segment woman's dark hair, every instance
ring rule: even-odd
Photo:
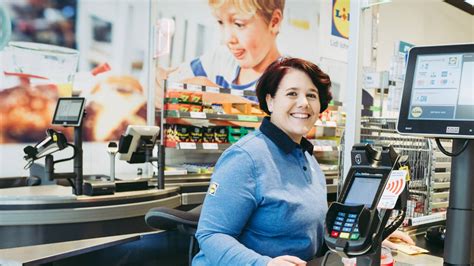
[[[328,103],[332,100],[332,95],[330,91],[331,83],[330,77],[320,69],[317,65],[305,60],[297,58],[281,58],[270,64],[260,78],[256,86],[256,92],[259,102],[260,108],[266,113],[270,115],[266,100],[267,93],[272,97],[274,97],[278,89],[280,82],[290,69],[296,69],[302,71],[308,75],[318,90],[321,108],[319,112],[323,112],[328,107]]]

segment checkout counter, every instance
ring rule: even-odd
[[[179,264],[184,264],[186,260],[183,255],[187,252],[187,240],[174,231],[146,233],[149,229],[142,218],[149,209],[160,206],[175,208],[183,205],[182,186],[172,184],[160,189],[118,192],[111,195],[89,196],[78,193],[76,182],[75,194],[71,194],[71,188],[54,185],[2,189],[0,197],[0,241],[0,264],[24,265],[60,261],[68,265],[78,265],[86,263],[115,264],[125,260],[129,263],[149,262]],[[458,113],[453,113],[449,123],[435,123],[428,115],[445,114],[443,110],[416,102],[422,98],[423,89],[418,89],[414,83],[421,71],[432,68],[442,70],[443,65],[432,66],[429,62],[435,59],[447,59],[445,64],[452,68],[462,66],[472,69],[474,58],[473,44],[413,49],[410,53],[398,130],[405,134],[415,134],[454,139],[453,149],[458,151],[453,160],[453,172],[451,178],[450,206],[448,210],[445,249],[425,241],[423,234],[415,236],[417,245],[428,250],[428,254],[409,256],[399,252],[393,253],[397,265],[441,265],[445,263],[453,265],[468,265],[473,263],[473,197],[471,192],[474,187],[472,158],[474,158],[474,147],[469,142],[474,136],[471,117],[465,118],[473,110],[472,103],[466,105],[456,102]],[[380,211],[383,194],[392,178],[391,173],[403,166],[390,150],[379,156],[365,146],[363,152],[373,155],[356,156],[363,150],[356,146],[352,165],[367,166],[364,171],[355,170],[351,172],[352,177],[346,181],[337,202],[330,207],[326,219],[325,241],[333,254],[326,257],[325,265],[341,265],[341,257],[334,254],[360,259],[361,265],[372,265],[372,259],[380,256],[380,243],[396,226],[387,222],[391,211]],[[361,195],[350,191],[361,187],[369,178],[374,194]],[[398,208],[399,213],[403,213],[403,196],[400,201],[384,209],[389,210]],[[457,94],[466,93],[462,79],[460,69]],[[351,223],[346,232],[343,227],[336,229],[339,216],[344,224]],[[323,258],[315,258],[308,265],[320,265]],[[134,254],[120,252],[125,250],[138,252]],[[59,255],[54,249],[63,249]],[[372,156],[373,161],[363,161]],[[368,261],[359,257],[369,256]],[[370,190],[366,183],[363,187]],[[346,219],[354,219],[352,223]]]

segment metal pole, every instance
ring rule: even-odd
[[[361,105],[362,91],[360,86],[360,77],[359,73],[361,61],[359,51],[360,39],[360,22],[362,14],[362,10],[361,1],[350,1],[350,8],[351,16],[349,37],[347,81],[347,85],[344,102],[344,108],[347,115],[346,119],[344,143],[344,152],[343,156],[344,168],[342,179],[349,173],[351,158],[351,151],[354,144],[360,142],[360,132],[359,132],[361,113]]]
[[[444,248],[444,263],[448,265],[474,265],[474,170],[474,144],[471,140],[466,149],[458,156],[452,158],[451,169],[450,191],[449,196],[449,205],[447,213],[447,223],[446,236]],[[459,150],[464,143],[465,139],[453,139],[453,151]]]
[[[76,151],[76,152],[73,165],[74,165],[74,172],[76,177],[75,182],[75,195],[82,195],[83,193],[83,160],[82,139],[82,122],[79,126],[75,127],[74,128],[74,143]]]

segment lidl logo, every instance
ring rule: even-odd
[[[216,195],[217,190],[219,186],[219,184],[214,182],[211,182],[210,186],[209,187],[208,194],[214,196]]]
[[[347,39],[349,38],[349,32],[350,10],[350,0],[333,0],[332,19],[332,28],[331,32],[333,36],[341,37]]]

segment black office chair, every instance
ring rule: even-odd
[[[199,246],[195,237],[195,235],[201,211],[202,205],[199,205],[193,209],[186,211],[179,210],[166,207],[159,207],[151,209],[146,213],[145,220],[147,225],[155,229],[165,230],[169,230],[178,229],[179,232],[186,235],[190,237],[190,241],[188,253],[188,264],[191,265],[192,260],[194,256],[199,252]]]

